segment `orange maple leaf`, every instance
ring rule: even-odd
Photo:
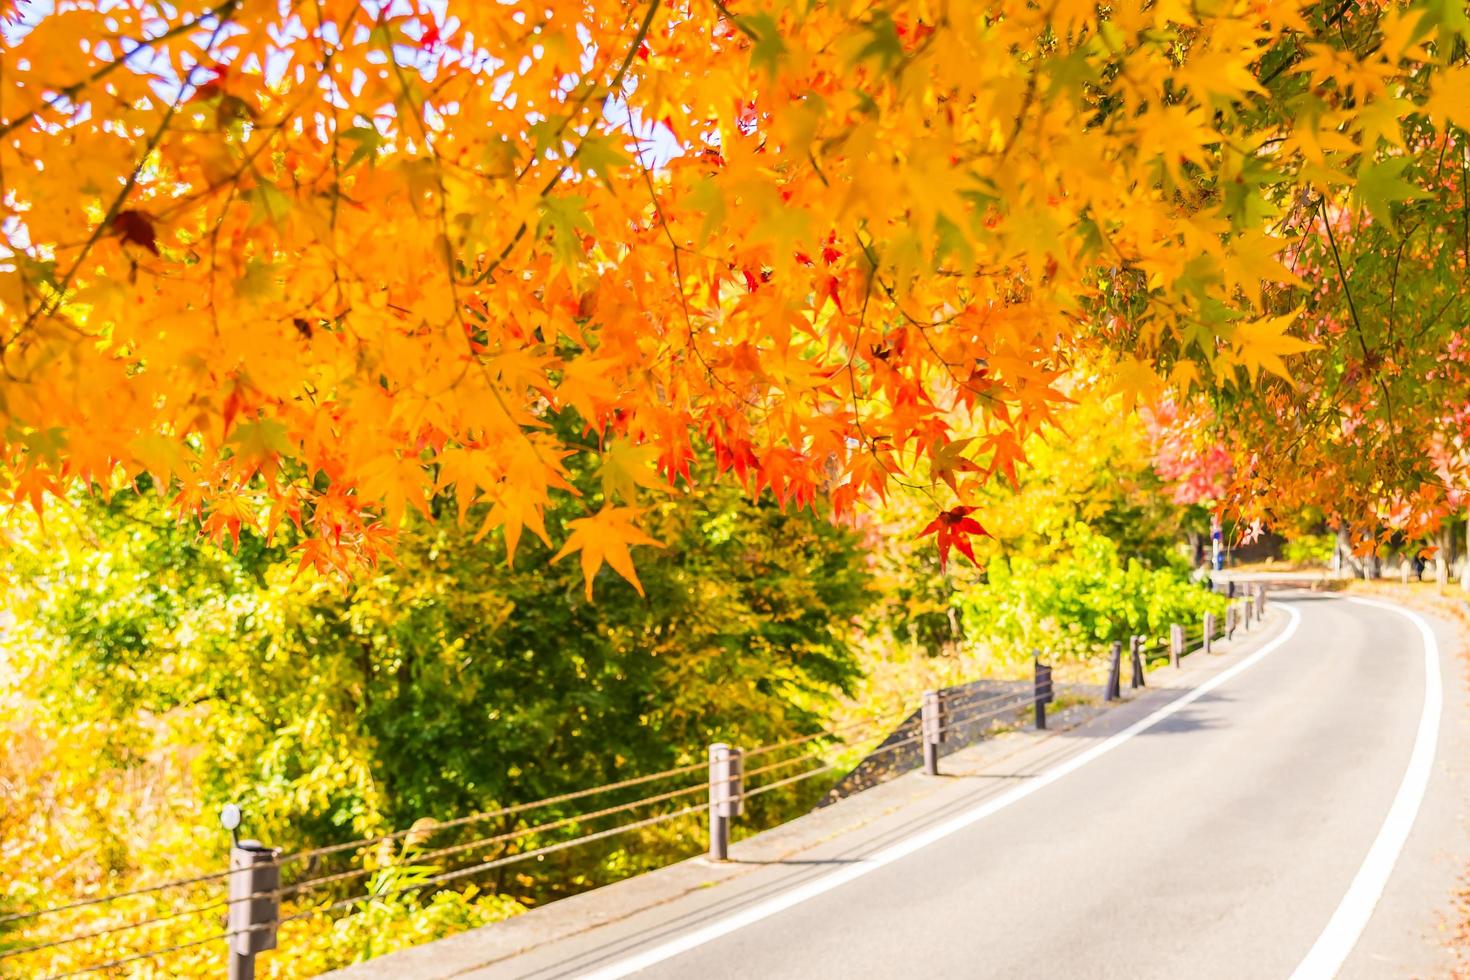
[[[606,506],[590,517],[568,521],[571,534],[551,561],[556,561],[573,552],[581,551],[581,567],[584,575],[587,599],[592,601],[594,577],[605,562],[644,595],[644,590],[637,576],[629,551],[631,545],[663,546],[640,530],[632,523],[642,511],[638,508]]]

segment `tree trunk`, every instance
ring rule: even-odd
[[[1349,532],[1346,527],[1339,527],[1336,532],[1337,544],[1334,561],[1335,565],[1335,571],[1339,577],[1368,577],[1368,570],[1365,564],[1354,555]]]
[[[1452,542],[1450,523],[1444,522],[1439,529],[1435,560],[1437,586],[1442,590],[1447,585],[1449,574],[1449,561],[1451,556]]]
[[[1470,591],[1470,508],[1467,508],[1467,517],[1465,537],[1465,546],[1462,560],[1460,585],[1462,590]]]

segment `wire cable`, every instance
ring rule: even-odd
[[[707,802],[570,840],[515,854],[437,875],[423,881],[376,893],[363,894],[292,914],[267,923],[260,923],[245,929],[224,933],[146,953],[142,953],[50,976],[45,980],[61,980],[152,958],[249,933],[277,927],[285,923],[319,915],[354,904],[389,897],[458,879],[472,874],[566,849],[575,846],[701,812],[710,808]]]
[[[50,975],[44,980],[63,980],[148,959],[154,959],[175,952],[238,936],[259,929],[254,928],[246,930],[238,930],[180,944],[149,952],[136,954],[106,962],[91,965],[63,973]]]
[[[646,775],[489,811],[480,812],[426,826],[419,826],[389,833],[305,850],[282,856],[276,863],[281,867],[303,860],[342,852],[411,836],[432,834],[440,830],[553,805],[706,769],[707,763],[700,762]],[[219,880],[233,873],[228,869],[160,883],[113,894],[78,900],[51,908],[0,915],[0,923],[21,921],[184,886]]]
[[[281,918],[278,922],[283,923],[326,913],[352,904],[384,898],[462,878],[473,874],[566,849],[707,810],[711,804],[705,802],[569,840],[514,854],[436,875],[423,881],[377,893],[369,893],[335,901],[326,905]]]
[[[953,700],[961,703],[953,709],[962,712],[988,704],[1023,696],[1023,692],[1009,691],[1001,694],[995,695],[982,699],[965,703],[963,698],[957,698]],[[949,702],[945,701],[945,706],[950,707]]]
[[[473,850],[487,845],[519,839],[533,834],[554,831],[578,822],[591,820],[708,789],[708,783],[702,783],[591,812],[573,815],[538,825],[427,851],[412,855],[413,861],[425,861]],[[270,892],[253,894],[247,898],[268,897],[284,897],[331,884],[363,877],[379,869],[364,867],[308,879]]]
[[[865,728],[890,724],[912,713],[912,709],[903,709],[902,711],[856,721],[820,732],[744,751],[743,756],[748,759],[772,752],[805,744],[818,739],[832,737],[838,734]]]
[[[961,718],[946,719],[940,731],[947,731],[960,726],[969,724],[987,717],[998,717],[1006,712],[1022,708],[1035,703],[1037,699],[1034,693],[1018,698],[1009,704],[985,711],[967,715]]]
[[[372,837],[309,849],[283,856],[277,863],[282,866],[309,858],[318,857],[412,836],[432,834],[440,830],[532,810],[642,784],[706,769],[707,762],[693,763],[656,773],[635,777],[612,783],[570,792],[539,800],[509,806],[495,810],[479,812],[461,817]]]
[[[223,900],[193,908],[178,911],[136,922],[125,923],[67,937],[15,948],[0,950],[0,960],[71,944],[85,940],[114,934],[144,927],[222,908],[230,904],[230,900]],[[269,893],[249,898],[266,897]]]
[[[840,767],[835,763],[826,763],[815,768],[748,790],[743,794],[744,798],[754,797],[773,790],[796,783],[819,774],[832,771]]]
[[[884,745],[880,745],[867,754],[862,761],[864,762],[875,757],[889,752],[922,739],[924,734],[921,731],[897,741]]]
[[[802,781],[813,776],[840,768],[837,762],[828,762],[809,770],[746,790],[742,794],[742,798],[748,798]],[[867,754],[861,761],[865,762],[873,758],[917,741],[923,737],[921,732],[886,745],[879,746]]]
[[[216,880],[229,876],[232,872],[228,870],[208,873],[189,878],[180,879],[137,888],[114,894],[73,901],[67,904],[46,909],[0,915],[0,923],[28,920],[38,917],[111,902],[126,898],[149,894],[169,889]]]
[[[810,760],[811,756],[803,755],[797,755],[789,758],[772,763],[743,772],[740,777],[731,777],[732,782],[737,778],[749,779],[770,772],[775,771]]]

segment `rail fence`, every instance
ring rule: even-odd
[[[973,684],[923,692],[918,708],[749,749],[722,743],[710,745],[707,760],[566,793],[435,822],[421,821],[409,829],[287,853],[254,840],[234,840],[228,868],[104,895],[86,896],[53,907],[0,913],[0,975],[57,980],[161,960],[171,954],[213,943],[227,943],[230,980],[253,979],[256,955],[276,948],[279,926],[404,894],[430,889],[595,842],[686,818],[706,817],[709,857],[720,862],[728,858],[731,827],[749,800],[838,770],[842,765],[806,753],[815,742],[832,754],[873,744],[876,736],[893,732],[863,755],[862,765],[913,746],[925,772],[938,775],[943,748],[958,737],[1030,709],[1036,729],[1047,728],[1047,707],[1055,698],[1052,666],[1033,659],[1033,677],[999,693],[981,691]],[[1144,687],[1148,663],[1168,658],[1176,667],[1180,657],[1197,650],[1209,654],[1216,639],[1230,637],[1264,615],[1266,591],[1257,585],[1248,596],[1232,599],[1222,619],[1207,613],[1197,626],[1173,625],[1164,637],[1133,636],[1128,647],[1131,688]],[[54,969],[57,952],[91,940],[127,951],[137,947],[136,934],[213,913],[221,924],[206,936]],[[460,865],[396,884],[371,857],[381,847],[410,845],[413,865],[455,859]],[[636,788],[647,795],[548,820],[535,814],[567,804],[615,797]],[[1115,642],[1110,653],[1104,700],[1121,698],[1123,643]],[[437,836],[511,820],[518,826],[433,847],[426,846]],[[86,928],[84,919],[105,907],[138,909],[125,921]],[[333,868],[334,860],[356,860],[356,867]],[[611,818],[624,818],[610,826],[594,826]]]

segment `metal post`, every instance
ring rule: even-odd
[[[1184,652],[1184,627],[1179,624],[1172,624],[1170,628],[1170,659],[1172,667],[1178,668],[1180,659]]]
[[[939,775],[939,748],[944,739],[944,704],[941,690],[932,690],[923,692],[921,704],[921,737],[923,748],[924,772],[928,775],[935,776]]]
[[[1144,669],[1141,651],[1144,636],[1135,635],[1130,638],[1130,665],[1131,671],[1130,686],[1135,689],[1146,686],[1144,675]]]
[[[1054,700],[1054,694],[1052,680],[1052,666],[1039,663],[1039,651],[1033,651],[1034,680],[1033,694],[1035,709],[1035,727],[1039,730],[1047,730],[1046,705]]]
[[[231,848],[228,887],[227,931],[229,935],[228,980],[254,980],[256,954],[276,947],[276,923],[279,917],[280,870],[277,861],[280,851],[253,840],[236,841]]]
[[[1206,612],[1203,617],[1203,637],[1202,652],[1209,655],[1212,651],[1212,641],[1215,628],[1214,614]]]
[[[1111,649],[1110,666],[1105,700],[1117,700],[1121,698],[1120,676],[1121,668],[1121,641],[1115,641]]]
[[[1266,589],[1264,584],[1259,584],[1256,586],[1255,599],[1257,618],[1261,619],[1264,615],[1266,600]]]
[[[709,855],[712,860],[723,861],[728,859],[730,832],[730,819],[743,812],[743,755],[741,750],[721,742],[709,745],[710,785],[709,829]]]
[[[1233,639],[1233,635],[1235,628],[1235,618],[1236,608],[1234,602],[1226,606],[1224,633],[1227,640]]]
[[[1244,629],[1249,630],[1251,626],[1254,609],[1254,603],[1248,598],[1242,602],[1243,619]]]

